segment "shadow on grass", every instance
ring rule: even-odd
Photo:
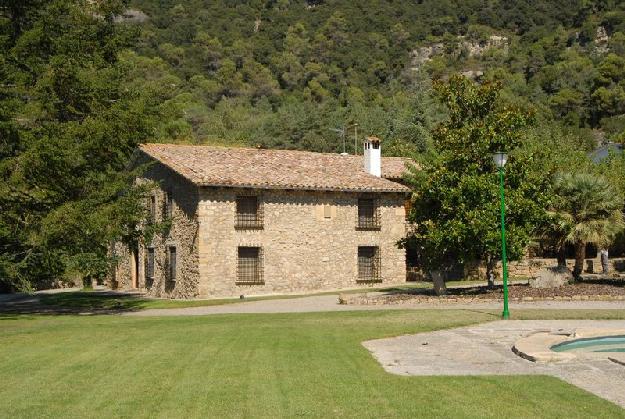
[[[141,310],[147,308],[148,301],[144,299],[138,293],[128,293],[93,291],[73,291],[51,294],[29,295],[6,302],[0,303],[0,318],[4,320],[11,319],[14,315],[43,314],[59,315],[66,314],[70,315],[81,314],[116,314]]]

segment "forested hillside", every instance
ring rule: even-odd
[[[625,2],[597,0],[513,1],[494,0],[442,1],[323,1],[279,0],[275,1],[133,0],[125,18],[118,19],[143,30],[133,52],[123,58],[134,65],[131,82],[156,91],[169,118],[159,128],[159,138],[209,143],[221,142],[330,151],[340,149],[340,135],[333,130],[355,121],[362,133],[375,133],[386,140],[385,153],[398,154],[424,150],[429,140],[429,129],[442,113],[429,99],[429,81],[458,72],[478,80],[502,80],[507,99],[534,107],[545,121],[555,120],[573,130],[591,146],[596,139],[624,140],[625,129]]]
[[[519,196],[517,225],[522,233],[519,255],[535,235],[567,237],[551,217],[561,198],[554,192],[553,175],[563,171],[584,171],[589,179],[601,178],[618,194],[625,192],[624,159],[592,164],[585,154],[603,141],[625,142],[625,2],[605,0],[423,0],[419,1],[283,0],[0,0],[0,291],[49,287],[56,283],[103,278],[116,262],[109,252],[111,242],[137,243],[152,234],[137,228],[144,215],[147,190],[133,186],[129,163],[137,144],[150,141],[240,145],[330,151],[359,151],[364,134],[382,137],[384,154],[414,157],[421,162],[422,173],[431,178],[454,166],[454,153],[470,162],[466,172],[455,174],[436,187],[449,192],[448,198],[490,197],[492,168],[487,151],[515,132],[520,137],[504,147],[517,153]],[[459,203],[436,205],[455,209],[452,214],[423,210],[438,221],[447,214],[457,226],[478,225],[468,219],[456,224],[456,208],[474,208],[483,201]],[[440,229],[423,236],[446,249],[449,230]],[[480,226],[496,233],[496,216],[482,216]],[[483,233],[471,237],[463,226],[464,238],[475,245]],[[530,207],[538,212],[540,220],[524,218]],[[427,183],[414,181],[415,198]],[[483,89],[493,101],[478,99]],[[474,165],[477,149],[482,167]],[[459,182],[462,176],[480,181]]]

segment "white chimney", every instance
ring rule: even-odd
[[[381,177],[381,156],[380,139],[374,136],[370,136],[365,139],[364,145],[364,167],[366,172],[378,177]]]

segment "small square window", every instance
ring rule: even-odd
[[[241,229],[263,229],[263,214],[262,207],[257,196],[238,196],[236,199],[236,210],[235,227]]]
[[[171,282],[175,282],[177,278],[177,252],[176,247],[172,246],[168,247],[167,260],[167,279]]]
[[[379,247],[375,246],[358,246],[358,282],[381,282],[381,273],[380,275],[381,267],[380,254]]]
[[[262,249],[259,247],[238,247],[237,278],[237,283],[242,284],[264,284],[263,275],[263,268]]]

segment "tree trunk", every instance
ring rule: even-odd
[[[557,266],[560,267],[565,267],[567,266],[566,261],[566,249],[565,245],[561,245],[558,250],[557,255]]]
[[[495,277],[496,259],[490,256],[487,256],[486,261],[486,275],[488,283],[488,289],[493,289],[495,285]]]
[[[445,279],[446,273],[445,269],[437,269],[439,270],[434,270],[430,272],[433,282],[433,287],[434,291],[437,296],[445,295],[447,291],[446,288]]]
[[[577,241],[575,244],[575,264],[573,272],[573,277],[577,282],[581,277],[583,270],[585,258],[586,243],[582,241]]]

